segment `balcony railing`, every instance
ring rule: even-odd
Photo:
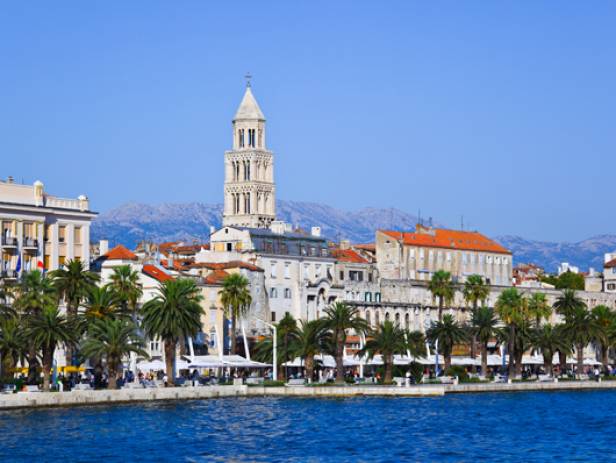
[[[22,246],[24,248],[38,248],[38,240],[34,238],[29,238],[27,237],[23,239]]]
[[[0,271],[0,278],[9,279],[13,279],[17,278],[17,272],[14,270],[8,269],[10,270],[4,270]]]
[[[11,237],[2,236],[0,240],[0,245],[7,247],[16,247],[17,245],[17,238]]]

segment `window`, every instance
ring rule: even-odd
[[[317,256],[317,249],[314,247],[310,247],[310,256]]]
[[[277,271],[277,262],[275,261],[271,261],[271,278],[276,278]]]
[[[287,299],[291,299],[291,290],[289,288],[285,288],[284,293],[284,298]]]
[[[401,314],[397,313],[395,315],[395,325],[399,327],[400,325],[400,315]]]
[[[232,243],[226,243],[226,250],[228,251],[232,251]]]
[[[612,269],[612,273],[615,274],[616,274],[616,267],[613,267]]]
[[[284,268],[284,278],[290,278],[290,263],[286,262]]]
[[[405,316],[405,329],[409,330],[410,328],[410,317],[409,313],[406,313]]]
[[[420,249],[419,254],[420,260],[424,260],[424,249]]]
[[[369,292],[365,292],[364,298],[365,302],[371,302],[372,300],[372,294]]]
[[[339,274],[339,278],[340,280],[344,280],[344,271],[340,271]],[[616,270],[616,266],[614,269]]]
[[[276,322],[276,314],[275,312],[271,312],[271,320],[272,322]]]
[[[377,292],[374,296],[375,296],[374,300],[376,301],[374,302],[381,302],[381,294]]]
[[[363,281],[363,271],[349,271],[349,279],[352,281]]]
[[[373,276],[371,272],[369,273],[368,274],[368,282],[372,282],[373,280]]]
[[[238,132],[239,142],[239,146],[240,148],[244,147],[244,129],[239,129]]]
[[[309,264],[304,264],[303,269],[303,273],[302,277],[305,279],[308,279],[309,277]]]
[[[321,266],[320,264],[316,264],[315,267],[315,279],[320,277],[321,271]]]
[[[451,252],[447,252],[446,257],[447,261],[450,262],[451,260]]]
[[[365,313],[365,318],[368,325],[368,326],[372,326],[371,319],[371,314],[369,310],[368,309]]]
[[[62,225],[60,226],[59,227],[59,241],[60,243],[64,243],[65,242],[66,234],[66,226]]]
[[[466,264],[467,262],[467,253],[462,253],[462,260],[463,264]]]
[[[434,258],[434,252],[435,251],[431,250],[429,252],[429,258],[428,256],[429,262],[432,262]]]
[[[411,259],[415,259],[415,249],[410,249],[409,252],[409,258]]]
[[[273,287],[271,288],[270,289],[270,298],[274,299],[277,298],[277,289]]]
[[[44,228],[44,241],[47,242],[51,239],[52,233],[52,229],[51,225],[47,224],[46,224]]]

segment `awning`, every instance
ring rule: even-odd
[[[216,355],[206,355],[202,356],[194,356],[188,363],[187,368],[224,368],[228,367],[235,368],[267,368],[272,365],[267,364],[250,360],[238,355],[225,355],[221,357]]]

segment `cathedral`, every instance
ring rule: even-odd
[[[275,219],[275,195],[273,153],[266,148],[265,125],[266,120],[251,90],[250,82],[248,81],[243,98],[232,122],[233,130],[233,149],[225,152],[225,172],[223,226],[247,227],[252,228],[268,228]]]

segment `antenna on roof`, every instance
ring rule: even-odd
[[[251,83],[252,75],[251,76],[250,72],[247,72],[245,76],[246,82],[246,87],[251,87]]]
[[[465,216],[461,215],[461,230],[464,231],[464,217]]]
[[[419,207],[418,211],[417,222],[419,225],[422,225],[421,220],[421,209]]]

